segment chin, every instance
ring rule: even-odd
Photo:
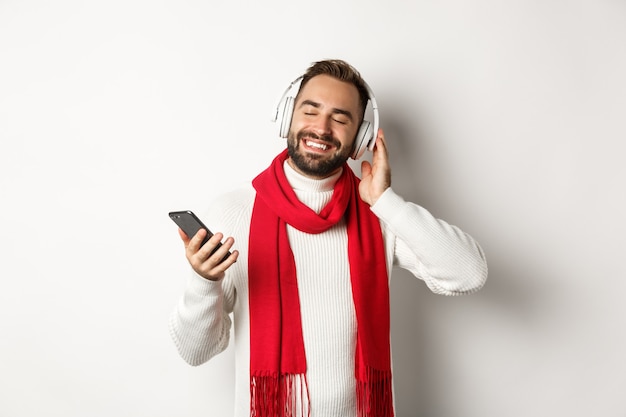
[[[314,177],[323,178],[331,175],[332,174],[345,163],[345,159],[336,156],[330,159],[323,160],[321,155],[304,153],[290,146],[289,145],[288,150],[289,157],[298,170],[306,175]]]

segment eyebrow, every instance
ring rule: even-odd
[[[352,113],[350,111],[338,108],[332,108],[332,113],[335,114],[340,114],[344,115],[350,119],[350,120],[354,120]],[[317,102],[310,100],[303,100],[299,107],[301,108],[302,107],[306,105],[310,105],[311,106],[319,109],[321,106],[321,104]]]

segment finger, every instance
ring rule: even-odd
[[[384,133],[382,128],[379,128],[376,134],[375,141],[375,142],[378,147],[379,141],[379,139],[384,138]]]
[[[198,254],[204,259],[208,259],[211,254],[221,243],[223,236],[222,232],[218,232],[211,236],[207,242],[198,249]]]
[[[203,241],[206,236],[207,232],[206,230],[202,229],[200,229],[191,239],[190,238],[187,246],[186,247],[188,252],[188,256],[196,253],[201,249],[202,240]]]
[[[387,155],[387,151],[385,137],[382,129],[383,128],[379,129],[378,134],[376,140],[376,144],[374,150],[374,157],[380,158],[381,157],[386,157]],[[380,152],[375,152],[378,151]]]
[[[212,272],[215,274],[220,274],[224,272],[231,266],[236,262],[239,255],[239,251],[233,250],[228,257],[224,259],[232,246],[224,244],[220,249],[213,254],[210,261],[214,262]]]
[[[199,270],[197,270],[200,275],[206,278],[214,281],[218,281],[224,278],[226,270],[232,266],[237,260],[240,253],[235,249],[228,258],[216,265],[214,265],[211,261],[207,261],[203,264]]]
[[[230,237],[224,241],[214,253],[212,256],[213,256],[220,260],[221,261],[226,256],[233,246],[234,244],[234,238]]]
[[[191,260],[192,266],[201,276],[211,280],[219,280],[223,278],[225,271],[237,261],[239,254],[239,252],[235,250],[227,257],[226,256],[234,243],[234,239],[230,236],[223,244],[218,241],[219,248],[214,253],[210,253],[207,259],[205,258],[204,251],[204,247],[214,247],[213,242],[205,244],[202,250],[195,255]]]
[[[188,246],[190,239],[181,228],[178,228],[178,232],[180,237],[184,244],[185,248]]]
[[[370,175],[372,170],[372,167],[369,161],[362,161],[361,166],[361,178],[364,178]]]

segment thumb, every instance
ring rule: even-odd
[[[187,236],[187,235],[180,227],[178,230],[178,233],[186,249],[191,240],[191,237]]]

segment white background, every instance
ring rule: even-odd
[[[626,310],[625,223],[626,4],[623,0],[533,1],[322,0],[317,2],[285,1],[34,1],[0,0],[0,416],[45,416],[229,416],[233,401],[232,350],[201,367],[191,368],[178,357],[167,331],[167,319],[182,292],[189,271],[176,230],[166,213],[177,208],[203,212],[212,196],[250,180],[284,147],[269,119],[284,88],[314,60],[341,57],[357,67],[376,93],[390,150],[395,191],[472,234],[485,248],[491,270],[487,286],[475,295],[449,298],[434,295],[404,271],[397,271],[392,284],[394,364],[399,417],[626,416]]]

